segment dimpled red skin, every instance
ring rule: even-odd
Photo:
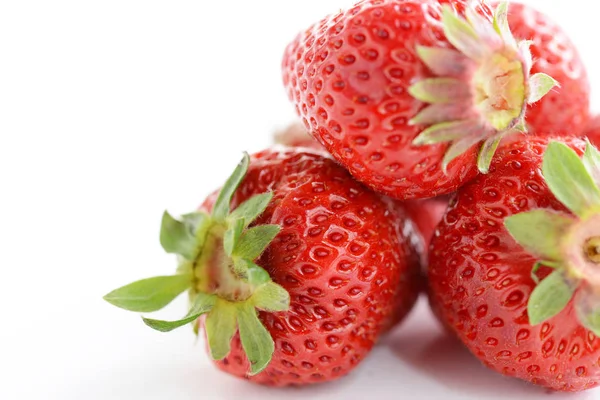
[[[416,45],[451,47],[444,35],[441,20],[442,4],[450,4],[462,14],[467,0],[384,0],[379,1],[362,1],[352,9],[327,18],[302,33],[287,48],[283,62],[283,79],[289,95],[306,127],[352,175],[375,190],[398,199],[428,198],[452,192],[477,175],[476,160],[477,151],[475,146],[450,164],[447,175],[442,171],[441,162],[449,145],[445,144],[418,147],[411,144],[424,126],[410,126],[408,122],[426,105],[408,94],[408,87],[416,81],[432,77],[431,73],[416,55]],[[489,16],[490,12],[486,6],[485,13]]]
[[[418,295],[419,258],[413,245],[417,240],[411,224],[397,204],[374,193],[356,181],[331,159],[305,149],[281,149],[263,151],[253,156],[248,174],[234,196],[233,208],[253,195],[272,190],[275,198],[255,224],[279,224],[283,229],[256,263],[267,270],[274,281],[288,290],[291,300],[290,311],[278,313],[260,312],[260,318],[275,340],[275,353],[269,366],[257,376],[248,376],[249,365],[237,334],[233,339],[231,354],[215,364],[222,370],[251,381],[271,386],[302,385],[333,380],[350,372],[370,351],[382,330],[387,329],[391,318],[401,318],[410,311]],[[210,197],[202,208],[210,210],[215,197]]]
[[[579,324],[572,303],[555,317],[537,326],[530,326],[526,310],[527,302],[535,284],[530,275],[536,259],[514,241],[503,225],[504,217],[538,208],[567,212],[563,205],[551,194],[541,175],[542,156],[548,143],[547,138],[532,138],[528,140],[517,139],[501,148],[493,163],[493,169],[489,175],[482,176],[460,189],[439,226],[431,244],[429,255],[429,269],[430,301],[435,312],[445,325],[454,331],[474,355],[489,367],[501,373],[556,390],[565,391],[579,391],[596,386],[600,380],[600,339]],[[586,143],[578,139],[567,139],[566,143],[582,154]],[[540,277],[549,274],[546,269]]]
[[[509,24],[516,38],[533,41],[531,49],[534,62],[532,74],[543,72],[551,76],[559,82],[561,87],[554,89],[538,102],[530,105],[527,114],[527,123],[532,133],[539,135],[558,134],[569,136],[577,136],[582,132],[589,120],[590,88],[587,71],[576,47],[560,26],[543,14],[528,6],[516,3],[511,3],[509,9]]]

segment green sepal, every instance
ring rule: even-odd
[[[589,210],[600,207],[600,189],[597,185],[581,159],[574,150],[562,143],[558,142],[551,142],[548,146],[544,156],[543,165],[542,169],[545,180],[550,189],[555,196],[559,200],[576,215],[584,218]]]
[[[598,337],[600,337],[600,298],[589,287],[585,287],[576,294],[574,305],[578,319],[582,325],[594,333]]]
[[[582,160],[586,169],[590,174],[597,185],[600,185],[600,151],[593,145],[587,140],[586,150]]]
[[[265,193],[253,196],[239,206],[233,211],[231,213],[228,218],[230,220],[235,220],[240,219],[244,221],[244,228],[249,226],[254,220],[264,212],[273,197],[273,193],[270,192]]]
[[[271,361],[274,351],[274,342],[270,334],[258,318],[257,312],[250,302],[239,303],[237,317],[238,327],[242,346],[246,354],[251,365],[250,375],[255,375],[264,370]]]
[[[497,5],[494,14],[493,24],[496,31],[502,38],[507,45],[512,48],[517,46],[514,36],[511,31],[508,20],[508,10],[509,6],[507,1],[503,1]]]
[[[104,296],[104,300],[118,307],[129,311],[140,312],[152,312],[160,310],[171,302],[192,285],[192,275],[174,275],[172,276],[161,276],[140,280],[127,285],[113,291]]]
[[[230,211],[230,205],[233,195],[243,180],[248,170],[250,163],[250,158],[248,153],[244,153],[243,159],[238,165],[228,179],[222,188],[213,207],[212,215],[215,221],[220,222],[225,221]]]
[[[242,234],[244,227],[244,219],[236,219],[230,222],[229,227],[226,231],[224,235],[223,242],[223,246],[227,256],[231,257],[236,246]]]
[[[542,73],[537,73],[529,78],[529,95],[527,100],[528,104],[532,104],[540,100],[551,91],[554,87],[560,87],[559,83],[553,78],[546,74]]]
[[[571,299],[574,293],[574,289],[566,279],[562,271],[558,270],[552,273],[539,283],[533,291],[528,302],[527,310],[530,324],[534,326],[546,321],[555,316],[564,309]]]
[[[468,70],[470,60],[458,51],[449,48],[433,47],[429,47],[417,45],[416,47],[416,51],[419,57],[435,75],[453,77],[458,78],[463,76]]]
[[[559,261],[562,259],[561,248],[561,243],[565,233],[571,225],[576,222],[574,219],[564,214],[549,210],[540,209],[513,215],[506,218],[504,223],[508,231],[511,235],[521,246],[534,255],[548,260]]]
[[[474,131],[478,125],[477,121],[465,120],[461,121],[446,122],[433,125],[421,132],[413,141],[413,145],[419,146],[422,145],[429,145],[453,141],[468,135]]]
[[[451,78],[432,78],[419,81],[409,87],[409,93],[415,98],[423,102],[434,104],[445,104],[454,102],[460,99],[465,99],[469,98],[470,94],[468,86],[463,82],[457,79]]]
[[[481,141],[481,138],[478,137],[468,136],[452,143],[452,144],[446,152],[442,161],[442,169],[446,174],[447,169],[451,162],[463,154],[472,147]]]
[[[474,60],[477,61],[481,60],[484,54],[479,36],[473,27],[465,20],[458,16],[450,6],[446,5],[443,8],[442,19],[444,31],[446,37],[450,43],[462,53]]]
[[[288,311],[290,304],[290,294],[281,286],[272,282],[269,282],[257,288],[251,298],[252,301],[255,307],[264,311],[275,312]]]
[[[486,140],[481,148],[479,152],[478,159],[478,169],[480,173],[484,174],[488,173],[494,156],[499,145],[503,138],[503,135],[500,134]]]
[[[229,354],[231,346],[231,341],[237,330],[237,309],[236,305],[227,301],[222,299],[218,299],[212,310],[206,317],[205,326],[206,334],[211,356],[215,360],[221,360]]]
[[[195,298],[193,303],[189,311],[183,319],[173,321],[169,321],[150,319],[142,317],[143,320],[146,325],[160,332],[168,332],[194,321],[199,317],[212,310],[217,298],[215,295],[210,295],[202,293],[198,293]]]
[[[189,260],[194,258],[197,247],[196,239],[195,235],[185,223],[177,220],[170,215],[167,211],[165,211],[162,218],[160,234],[160,242],[164,250],[168,253],[180,255]]]
[[[233,256],[250,260],[254,260],[260,256],[281,230],[280,225],[259,225],[244,231],[241,236],[233,252]]]
[[[532,280],[536,283],[536,285],[540,283],[540,279],[538,278],[537,273],[542,267],[546,267],[556,269],[563,269],[564,267],[562,264],[551,261],[537,261],[534,265],[531,272],[531,276]]]

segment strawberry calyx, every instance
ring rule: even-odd
[[[553,317],[563,310],[573,298],[577,315],[583,326],[600,337],[600,152],[588,142],[584,156],[580,158],[574,150],[559,142],[550,142],[544,156],[542,170],[545,181],[553,194],[572,214],[550,210],[539,209],[514,215],[505,219],[505,226],[513,238],[525,249],[540,259],[532,270],[532,276],[537,284],[530,297],[528,304],[528,312],[529,320],[532,325],[537,325]],[[536,274],[541,266],[552,268],[553,272],[540,282]]]
[[[446,37],[455,49],[419,46],[416,50],[419,57],[436,76],[414,83],[409,89],[410,94],[416,99],[429,104],[409,122],[413,125],[429,125],[412,143],[417,146],[444,143],[451,143],[442,162],[443,170],[456,158],[478,143],[484,142],[479,152],[478,165],[480,172],[487,174],[494,154],[503,136],[512,131],[526,132],[525,117],[527,106],[538,101],[559,83],[546,74],[530,75],[533,62],[529,42],[516,40],[510,30],[507,17],[508,2],[498,4],[491,22],[477,12],[473,3],[466,8],[466,18],[457,15],[449,5],[444,6],[442,20]]]
[[[235,333],[239,332],[240,339],[251,366],[250,375],[258,374],[270,363],[274,350],[274,341],[258,317],[258,311],[277,312],[285,311],[289,308],[290,298],[287,290],[272,281],[268,272],[254,262],[263,252],[280,231],[279,225],[260,225],[250,226],[264,211],[272,199],[273,194],[269,192],[251,197],[234,210],[229,210],[232,197],[247,173],[250,161],[246,153],[243,159],[222,188],[214,205],[212,213],[198,212],[184,215],[178,220],[165,211],[162,220],[160,242],[166,252],[177,255],[179,263],[176,275],[149,278],[118,288],[103,298],[115,306],[134,312],[152,312],[160,310],[185,291],[189,292],[190,308],[187,314],[179,320],[167,321],[143,317],[144,323],[155,330],[167,332],[190,323],[195,323],[195,332],[199,327],[199,317],[206,315],[204,326],[212,358],[219,361],[230,353],[230,343]]]

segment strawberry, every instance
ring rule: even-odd
[[[438,228],[430,246],[429,267],[430,300],[435,312],[485,365],[501,373],[559,391],[580,391],[600,384],[600,316],[600,276],[600,152],[580,139],[565,139],[567,145],[544,138],[531,138],[525,141],[514,141],[501,148],[493,162],[490,174],[481,176],[459,190]]]
[[[198,212],[184,215],[178,221],[165,212],[160,241],[167,252],[177,254],[180,262],[177,275],[142,280],[113,291],[104,298],[113,304],[131,311],[150,312],[162,308],[188,288],[192,305],[187,315],[179,321],[163,321],[144,318],[145,324],[160,331],[168,331],[191,322],[198,328],[204,327],[210,354],[220,369],[239,377],[270,386],[302,385],[333,380],[350,372],[368,354],[381,332],[388,327],[391,318],[400,318],[412,308],[419,291],[412,283],[418,278],[419,264],[412,225],[397,205],[362,186],[330,158],[307,150],[287,148],[264,151],[242,161],[217,196],[209,197]]]
[[[531,51],[534,61],[532,73],[542,72],[550,75],[560,83],[560,88],[554,89],[538,102],[529,106],[527,114],[527,124],[533,134],[544,134],[548,133],[575,136],[581,133],[590,118],[589,108],[590,100],[590,88],[586,69],[577,49],[573,43],[561,27],[547,16],[531,7],[523,4],[511,3],[508,19],[510,27],[515,37],[532,41]]]
[[[586,136],[595,146],[600,147],[600,115],[599,115],[592,118],[589,122],[584,131],[584,136]]]
[[[493,17],[489,8],[481,1],[451,0],[364,0],[351,9],[324,19],[298,36],[287,48],[283,62],[283,80],[289,95],[305,125],[320,143],[359,180],[378,191],[401,200],[434,197],[452,192],[481,172],[486,172],[501,138],[508,132],[525,129],[524,118],[528,103],[535,103],[557,84],[553,79],[541,72],[530,77],[532,61],[528,41],[516,42],[508,26],[506,2],[498,6]]]

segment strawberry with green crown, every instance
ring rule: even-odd
[[[600,246],[600,152],[590,144],[578,139],[565,139],[565,144],[538,137],[503,145],[493,163],[490,174],[482,176],[460,189],[439,226],[430,248],[429,267],[430,301],[435,312],[441,319],[485,365],[503,374],[517,377],[535,384],[562,391],[580,391],[597,386],[600,382]]]
[[[381,333],[405,316],[413,306],[419,291],[419,257],[416,249],[418,237],[402,208],[361,185],[330,158],[306,149],[279,148],[264,151],[242,161],[217,196],[210,196],[198,212],[184,215],[178,220],[164,213],[160,238],[163,248],[169,253],[177,254],[179,261],[177,274],[138,281],[109,293],[104,299],[117,306],[132,311],[147,313],[159,310],[187,289],[192,303],[189,311],[181,320],[169,321],[144,318],[144,322],[153,329],[166,332],[190,323],[205,330],[210,355],[220,369],[251,381],[271,386],[302,385],[333,380],[348,373],[366,357]]]
[[[488,5],[479,1],[451,0],[398,0],[364,1],[348,10],[323,20],[300,35],[287,49],[283,63],[283,77],[289,96],[310,132],[359,180],[378,191],[399,199],[428,198],[452,192],[481,172],[487,172],[498,144],[507,133],[525,130],[525,116],[528,105],[537,102],[558,83],[545,73],[530,74],[533,62],[528,41],[516,41],[508,26],[506,2],[498,5],[492,18]]]

